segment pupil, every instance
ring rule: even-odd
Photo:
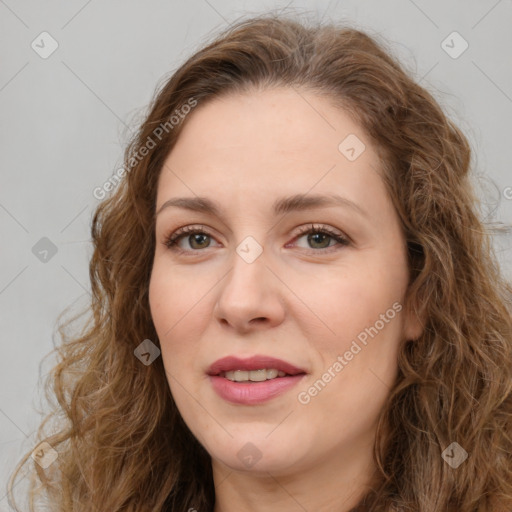
[[[310,242],[322,244],[322,242],[328,241],[329,236],[325,234],[321,233],[317,233],[313,234],[310,234],[308,238]],[[193,241],[192,246],[196,243],[200,246],[202,246],[208,237],[208,235],[202,234],[196,234],[191,236]],[[203,239],[202,241],[201,243],[201,239]]]
[[[309,236],[310,241],[316,237],[321,237],[325,241],[328,237],[327,235],[320,233],[316,233],[318,234],[313,234]],[[315,243],[319,242],[321,245],[322,241],[317,240],[313,242]]]
[[[200,239],[202,237],[204,239],[209,235],[201,234],[195,234],[197,235],[192,235],[192,239],[193,241],[192,245],[193,247],[195,242],[197,242],[198,238]],[[199,242],[199,245],[201,245],[201,242]],[[204,242],[204,240],[202,241]]]

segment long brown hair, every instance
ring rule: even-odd
[[[478,201],[470,183],[471,151],[465,136],[447,117],[431,94],[413,80],[379,38],[349,27],[332,24],[310,24],[273,13],[237,22],[189,58],[156,93],[148,114],[125,152],[125,176],[114,192],[97,207],[92,224],[93,255],[90,262],[91,298],[89,321],[79,335],[59,328],[64,342],[57,348],[59,359],[47,382],[59,404],[41,426],[38,436],[58,452],[58,458],[45,470],[26,454],[11,479],[11,487],[27,460],[35,474],[31,496],[45,496],[54,511],[212,511],[215,497],[210,457],[185,426],[170,393],[161,357],[145,366],[133,353],[145,338],[159,344],[150,314],[148,288],[155,246],[154,219],[157,182],[163,165],[193,107],[220,95],[273,87],[293,87],[297,92],[308,90],[324,96],[357,120],[382,154],[382,174],[401,221],[409,253],[410,280],[406,304],[425,320],[421,338],[404,342],[400,347],[398,376],[379,421],[374,451],[378,477],[372,489],[353,510],[383,512],[392,509],[420,512],[499,512],[512,510],[512,319],[509,305],[512,288],[500,274],[487,229],[477,213]],[[446,462],[443,453],[454,441],[468,453],[468,458],[456,469]],[[45,422],[53,418],[58,429],[44,434]]]

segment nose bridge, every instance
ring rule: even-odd
[[[228,275],[227,284],[225,287],[224,292],[237,295],[244,297],[251,295],[262,295],[268,284],[265,274],[269,272],[266,267],[267,263],[267,254],[264,250],[262,245],[253,236],[247,236],[237,245],[231,259],[231,271]]]
[[[272,282],[275,278],[267,267],[268,261],[268,255],[264,250],[262,245],[253,237],[247,236],[237,245],[231,257],[230,265],[231,269],[223,282],[217,298],[216,313],[217,318],[224,320],[228,323],[241,329],[246,328],[251,320],[258,319],[265,319],[274,324],[283,317],[282,303],[279,297],[278,282]]]

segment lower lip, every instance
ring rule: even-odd
[[[263,403],[285,392],[297,384],[306,374],[299,375],[282,377],[259,382],[235,382],[220,376],[210,376],[210,380],[214,389],[219,396],[225,400],[235,404],[254,405]]]

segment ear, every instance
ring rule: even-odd
[[[423,333],[427,320],[426,308],[422,307],[418,300],[407,300],[404,309],[404,336],[406,340],[417,340]]]

